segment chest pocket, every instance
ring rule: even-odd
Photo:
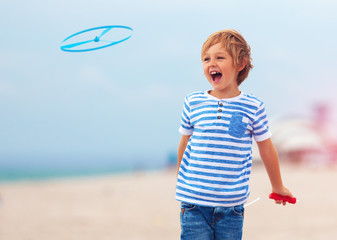
[[[243,115],[242,113],[236,112],[232,114],[232,116],[230,121],[228,133],[232,136],[237,138],[241,138],[244,136],[247,129],[248,123],[248,118]]]

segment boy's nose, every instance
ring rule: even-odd
[[[210,60],[209,65],[211,66],[215,66],[216,65],[214,60]]]

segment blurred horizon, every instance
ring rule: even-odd
[[[4,1],[0,10],[1,30],[0,61],[0,170],[9,174],[14,169],[47,169],[65,171],[71,169],[100,171],[124,169],[144,169],[165,167],[177,148],[180,138],[178,131],[184,97],[191,92],[211,89],[203,74],[200,58],[201,45],[209,35],[218,30],[230,28],[238,30],[245,38],[251,47],[254,68],[241,87],[242,91],[254,94],[264,101],[271,124],[278,119],[296,116],[303,118],[314,118],[313,112],[316,105],[325,105],[330,107],[330,124],[335,124],[337,117],[337,104],[335,66],[337,32],[333,30],[337,23],[337,3],[333,1],[304,1],[300,0],[276,2],[264,1],[190,1],[116,1],[100,0],[95,2],[87,1]],[[91,52],[74,53],[60,51],[60,43],[70,35],[83,30],[106,25],[125,25],[134,29],[133,36],[121,44]],[[335,128],[329,131],[336,132]]]

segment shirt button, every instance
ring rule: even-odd
[[[221,119],[221,116],[216,117],[219,119]]]
[[[220,112],[222,112],[222,109],[217,110]]]
[[[223,106],[223,103],[220,103],[220,106]]]

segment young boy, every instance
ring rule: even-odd
[[[292,197],[291,193],[282,183],[277,153],[270,139],[271,135],[263,102],[254,96],[240,91],[239,86],[247,77],[249,72],[252,67],[250,53],[250,48],[243,37],[237,32],[233,30],[223,30],[210,35],[203,45],[201,53],[204,73],[214,90],[194,92],[186,97],[179,131],[182,135],[178,150],[178,159],[176,199],[181,202],[181,240],[223,240],[228,239],[233,240],[242,239],[242,233],[244,209],[243,205],[247,200],[250,192],[248,184],[252,165],[252,154],[251,150],[252,138],[257,142],[260,154],[268,174],[272,187],[272,192],[283,195]],[[287,203],[279,200],[276,203],[285,205]]]

